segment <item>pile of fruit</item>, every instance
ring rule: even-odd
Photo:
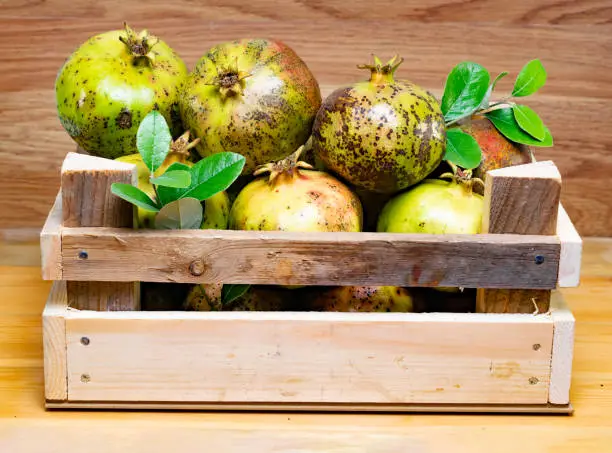
[[[112,193],[138,206],[138,228],[266,230],[304,232],[479,233],[483,207],[482,184],[487,170],[534,161],[530,146],[552,146],[552,136],[534,110],[514,100],[534,93],[546,83],[546,72],[538,59],[528,62],[517,75],[512,93],[492,102],[496,82],[509,73],[503,72],[491,82],[489,72],[477,63],[461,62],[450,71],[440,101],[422,87],[395,76],[403,60],[394,57],[385,64],[375,56],[373,64],[358,66],[370,73],[367,79],[338,89],[322,100],[316,77],[293,50],[277,40],[245,39],[220,44],[206,51],[191,73],[172,47],[146,31],[138,32],[126,27],[90,38],[68,58],[56,78],[56,97],[59,119],[66,132],[89,154],[134,163],[138,170],[138,187],[115,183]],[[424,290],[394,287],[322,287],[290,288],[220,285],[143,284],[143,305],[149,309],[391,311],[438,310],[446,307],[420,306]],[[441,288],[450,299],[464,295],[457,288]]]

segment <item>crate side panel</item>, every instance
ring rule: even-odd
[[[129,313],[67,318],[68,358],[68,387],[71,401],[164,401],[187,402],[346,403],[547,404],[553,331],[550,317],[524,316],[524,322],[506,321],[494,315],[441,316],[418,314],[398,316],[319,316],[292,314],[273,316],[208,316],[165,318],[160,314],[148,319],[141,314],[132,319]]]
[[[557,283],[560,244],[556,237],[505,235],[437,235],[369,233],[303,233],[199,230],[143,230],[71,228],[63,230],[62,243],[64,279],[72,280],[179,282],[184,283],[239,283],[288,285],[439,286],[552,289]],[[81,251],[87,251],[87,259],[82,258]],[[535,256],[542,257],[538,265]]]

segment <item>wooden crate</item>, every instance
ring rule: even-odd
[[[192,230],[174,231],[132,230],[133,208],[108,192],[111,182],[135,182],[135,166],[70,152],[62,169],[62,188],[41,234],[43,278],[55,281],[43,315],[46,405],[50,408],[91,408],[382,411],[516,412],[571,413],[569,398],[575,320],[555,289],[578,285],[582,242],[559,201],[561,178],[553,162],[541,162],[489,172],[485,192],[484,235],[437,235],[365,233],[307,233]],[[202,312],[140,312],[138,281],[196,283],[240,283],[292,285],[457,286],[478,288],[477,313]]]

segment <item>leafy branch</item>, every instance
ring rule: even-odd
[[[228,188],[241,173],[246,160],[241,154],[226,152],[212,155],[191,166],[178,162],[172,163],[163,173],[158,175],[158,171],[164,164],[172,147],[179,147],[184,151],[196,144],[197,140],[189,144],[189,133],[184,134],[173,143],[169,128],[163,116],[157,111],[152,111],[142,120],[137,133],[137,147],[140,155],[149,172],[148,179],[153,188],[155,197],[151,197],[138,187],[129,184],[113,183],[110,191],[117,196],[145,210],[156,212],[155,225],[156,229],[199,229],[203,219],[203,211],[201,202]]]
[[[528,106],[515,103],[512,99],[529,96],[539,90],[546,82],[547,74],[540,60],[535,59],[525,65],[516,78],[512,92],[494,103],[489,102],[499,80],[508,75],[505,71],[501,73],[490,84],[490,74],[484,67],[472,62],[463,62],[454,67],[447,78],[441,105],[447,129],[447,143],[446,160],[465,169],[473,169],[481,163],[482,151],[474,138],[460,129],[459,122],[477,114],[487,117],[498,131],[511,141],[532,146],[548,147],[553,145],[552,135],[538,115]]]

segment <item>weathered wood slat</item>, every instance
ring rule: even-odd
[[[132,281],[277,284],[288,285],[369,285],[450,286],[505,288],[555,288],[557,279],[560,245],[556,237],[505,235],[409,235],[374,233],[306,233],[198,230],[169,231],[90,228],[63,229],[62,244],[63,279],[71,280]],[[535,261],[537,255],[544,257],[544,262],[538,265]],[[78,257],[82,251],[87,251],[87,260]]]

